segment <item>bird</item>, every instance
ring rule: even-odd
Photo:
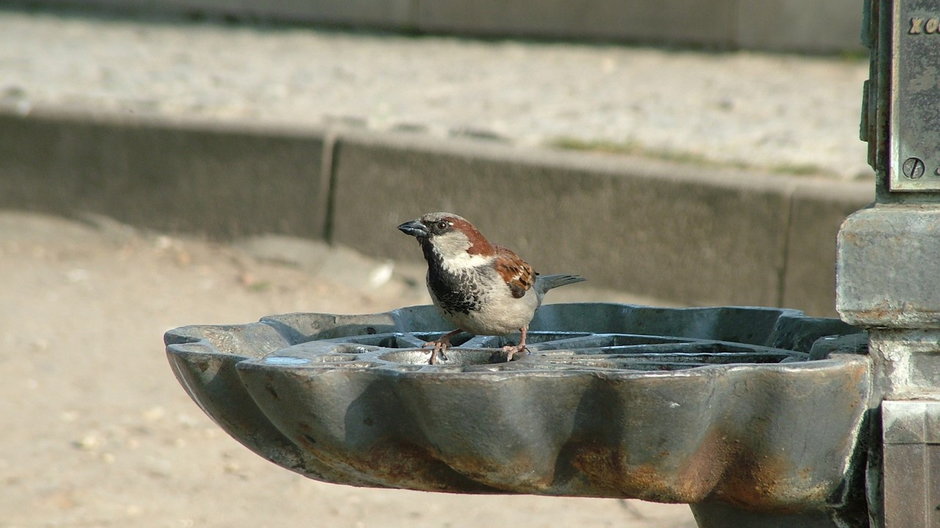
[[[417,239],[428,266],[426,284],[433,302],[445,319],[457,328],[424,346],[432,349],[429,363],[433,365],[446,358],[445,352],[451,345],[450,340],[461,331],[476,335],[505,335],[518,330],[522,334],[518,344],[503,347],[508,362],[526,349],[528,327],[546,292],[554,288],[587,280],[580,276],[568,274],[540,275],[524,260],[511,250],[489,242],[473,224],[457,214],[445,212],[432,212],[399,225],[398,230]]]

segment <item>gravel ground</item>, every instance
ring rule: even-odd
[[[140,231],[99,218],[86,223],[0,210],[0,275],[6,278],[0,292],[0,415],[6,426],[0,440],[0,528],[105,527],[165,528],[313,526],[407,528],[502,526],[535,527],[582,526],[628,528],[694,528],[688,506],[612,500],[521,496],[472,496],[356,488],[315,482],[268,463],[231,439],[199,410],[175,380],[164,355],[162,333],[181,324],[247,323],[268,314],[301,311],[365,313],[428,302],[426,291],[411,278],[412,270],[375,273],[390,266],[345,250],[284,238],[256,238],[228,246]],[[551,293],[555,301],[598,299],[580,284]],[[625,302],[637,299],[608,292],[606,299]],[[368,284],[377,275],[389,277],[385,282]]]
[[[86,110],[165,115],[194,115],[321,126],[339,122],[381,130],[403,128],[439,135],[465,134],[495,137],[519,143],[626,151],[699,163],[707,161],[850,179],[871,177],[864,144],[857,139],[862,82],[867,76],[867,62],[857,59],[661,50],[619,46],[468,40],[317,31],[312,29],[99,18],[0,10],[0,104],[24,112],[37,106],[64,106]]]

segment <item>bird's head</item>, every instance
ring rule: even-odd
[[[495,249],[469,221],[453,213],[441,212],[427,213],[420,218],[400,224],[397,228],[406,234],[416,237],[425,252],[432,251],[449,267],[456,266],[462,267],[483,264],[495,255]]]

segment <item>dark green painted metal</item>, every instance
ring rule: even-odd
[[[469,493],[504,493],[637,498],[654,501],[705,504],[717,502],[752,511],[825,515],[857,508],[848,491],[863,458],[859,443],[869,406],[870,376],[863,335],[838,320],[809,318],[794,310],[732,307],[671,309],[615,304],[589,303],[542,306],[532,324],[530,354],[507,364],[499,348],[507,338],[473,336],[449,351],[443,364],[430,366],[422,342],[450,329],[430,305],[371,315],[293,314],[269,317],[249,325],[184,327],[166,333],[167,355],[185,389],[227,432],[269,460],[315,479],[344,484]]]

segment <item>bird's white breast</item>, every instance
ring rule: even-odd
[[[455,325],[470,333],[478,335],[503,335],[518,331],[524,326],[528,325],[534,315],[539,303],[538,297],[534,291],[530,290],[521,298],[513,297],[508,287],[502,283],[486,292],[478,310],[472,310],[468,313],[460,312],[445,314]]]

